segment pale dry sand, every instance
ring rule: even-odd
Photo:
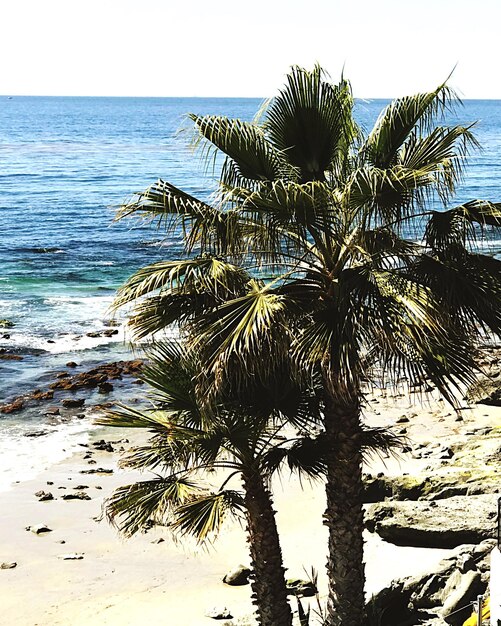
[[[249,586],[229,587],[221,582],[222,575],[239,564],[248,564],[244,530],[236,523],[230,524],[210,551],[196,550],[192,544],[174,544],[166,529],[157,527],[144,534],[125,541],[104,521],[98,522],[103,499],[117,486],[132,482],[137,476],[116,469],[117,453],[95,452],[96,466],[82,458],[87,450],[81,452],[49,468],[35,479],[14,485],[12,489],[0,494],[0,562],[17,562],[17,568],[0,570],[0,624],[7,626],[77,626],[92,625],[135,626],[152,623],[174,626],[208,626],[217,622],[205,616],[207,608],[227,606],[234,617],[233,624],[253,624]],[[276,505],[285,563],[290,577],[306,577],[312,566],[319,571],[320,592],[325,595],[326,583],[323,571],[326,558],[326,531],[321,522],[324,501],[322,485],[302,484],[285,474],[275,483]],[[456,435],[469,426],[499,425],[500,409],[483,407],[464,413],[465,422],[457,422],[456,417],[444,404],[435,402],[416,408],[403,396],[371,403],[370,422],[390,426],[402,415],[409,415],[408,434],[412,440],[445,442],[447,437]],[[448,551],[396,547],[367,534],[366,552],[368,593],[373,593],[396,578],[432,569]],[[429,461],[407,455],[402,459],[375,460],[368,469],[372,472],[384,471],[391,474],[423,471]],[[63,501],[60,496],[79,485],[85,485],[91,501]],[[106,440],[127,437],[133,442],[134,432],[111,429],[103,435]],[[87,475],[79,472],[96,467],[114,468],[113,475]],[[37,537],[25,527],[45,523],[53,531]],[[40,503],[33,494],[40,490],[51,491],[56,499]],[[83,560],[61,560],[60,555],[82,552]],[[104,430],[92,436],[102,438]],[[161,536],[166,541],[156,543]]]

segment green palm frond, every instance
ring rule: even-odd
[[[268,474],[280,472],[286,463],[292,474],[296,472],[309,478],[315,479],[324,477],[326,472],[326,445],[324,437],[321,435],[316,437],[303,437],[294,439],[287,445],[278,445],[267,450],[262,456],[261,463],[264,471]]]
[[[267,226],[282,226],[297,232],[304,238],[310,229],[329,231],[336,220],[333,208],[333,198],[332,191],[326,183],[319,181],[313,181],[301,184],[294,182],[279,180],[268,186],[262,186],[254,191],[243,188],[233,188],[228,191],[228,198],[237,204],[246,215],[250,214],[252,219],[258,221],[263,220]]]
[[[476,238],[475,224],[481,227],[489,226],[501,227],[501,203],[493,203],[485,201],[475,200],[449,210],[440,212],[432,211],[425,232],[425,241],[435,254],[442,258],[448,257],[452,254],[462,254],[466,249],[468,243],[473,243]]]
[[[223,304],[214,312],[201,317],[193,327],[192,335],[195,348],[201,352],[206,360],[206,375],[217,382],[228,376],[234,376],[235,388],[244,382],[252,371],[258,372],[265,368],[264,377],[268,376],[278,361],[283,358],[287,351],[287,333],[284,321],[284,297],[254,280],[249,283],[249,291],[246,295]]]
[[[240,295],[245,289],[250,277],[245,270],[215,257],[209,256],[203,256],[177,261],[162,261],[139,269],[119,290],[114,305],[117,308],[151,294],[164,290],[176,294],[198,294],[203,293],[213,298],[213,304]]]
[[[170,226],[179,224],[186,220],[198,220],[202,216],[209,218],[213,217],[215,209],[210,205],[181,190],[170,183],[159,179],[147,189],[134,195],[129,202],[123,204],[118,210],[117,219],[121,219],[137,215],[157,222],[159,226]]]
[[[417,132],[412,132],[409,138],[400,151],[398,162],[402,167],[431,174],[436,182],[435,189],[444,204],[452,197],[463,172],[466,159],[472,148],[478,148],[479,144],[471,131],[472,126],[467,128],[459,126],[451,127],[437,127],[424,137],[420,137]]]
[[[229,157],[236,167],[239,176],[250,180],[267,181],[275,180],[280,174],[283,167],[284,159],[280,153],[266,138],[262,130],[257,125],[236,119],[230,119],[218,116],[201,116],[190,114],[190,118],[195,124],[201,136]],[[230,164],[226,163],[226,168],[231,168]]]
[[[112,523],[126,536],[130,536],[147,527],[150,521],[164,524],[168,522],[174,510],[201,492],[201,488],[185,477],[174,476],[165,478],[159,477],[152,480],[139,482],[116,489],[104,504],[104,510],[107,518]]]
[[[245,506],[243,498],[241,493],[233,490],[225,490],[220,492],[199,495],[184,503],[176,509],[175,518],[170,527],[182,535],[191,535],[196,538],[198,543],[203,543],[211,540],[218,534],[225,520],[229,515],[238,516],[242,514]]]
[[[95,423],[99,425],[129,428],[145,428],[164,432],[173,426],[172,420],[168,413],[164,411],[155,411],[157,410],[147,411],[131,408],[120,404],[118,409],[110,410],[100,417],[96,418]]]
[[[290,164],[298,169],[300,176],[299,182],[306,182],[316,180],[325,180],[325,174],[328,170],[342,172],[347,152],[358,130],[352,118],[353,100],[350,84],[343,80],[337,86],[324,81],[322,69],[317,65],[311,72],[298,67],[293,67],[287,78],[287,85],[271,102],[266,111],[265,131],[275,146],[286,155]]]
[[[132,216],[139,216],[157,223],[158,228],[163,228],[166,235],[177,233],[180,228],[184,234],[186,248],[189,252],[198,251],[202,253],[219,254],[230,250],[235,254],[240,253],[240,243],[239,230],[240,222],[238,213],[231,209],[222,211],[219,207],[210,205],[179,189],[166,181],[159,180],[145,191],[137,194],[128,202],[121,206],[117,214],[117,220]]]
[[[459,260],[457,254],[448,257],[442,253],[439,258],[423,254],[411,269],[417,278],[429,286],[433,291],[442,308],[465,333],[475,333],[479,327],[486,333],[501,333],[501,261],[486,255],[472,254],[462,250]]]
[[[455,96],[451,89],[444,84],[438,87],[435,91],[402,98],[392,101],[381,114],[361,149],[361,154],[376,168],[385,169],[396,164],[397,156],[401,147],[416,128],[422,134],[433,130],[436,119],[452,106]]]

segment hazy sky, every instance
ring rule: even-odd
[[[224,96],[247,96],[266,97],[275,93],[292,64],[310,67],[317,61],[337,80],[343,67],[358,97],[393,97],[437,86],[457,66],[450,83],[465,98],[501,98],[501,53],[500,48],[501,0],[246,0],[13,0],[2,0],[0,6],[0,56],[0,94],[30,95]]]

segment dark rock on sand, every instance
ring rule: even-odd
[[[38,499],[40,501],[47,501],[55,499],[52,493],[41,490],[42,491],[39,491],[34,494]]]
[[[25,529],[37,535],[44,534],[52,531],[53,530],[46,525],[44,524],[39,524],[34,526],[29,526]]]
[[[98,468],[92,468],[94,469],[82,470],[81,469],[80,473],[85,474],[111,474],[113,473],[113,469]]]
[[[16,562],[4,562],[0,564],[0,569],[4,570],[9,569],[13,569],[18,566]]]
[[[232,615],[230,611],[225,607],[214,607],[207,610],[205,614],[207,617],[218,620],[225,619],[232,619]]]
[[[231,571],[222,578],[223,582],[228,585],[233,586],[240,586],[245,585],[249,583],[249,575],[251,574],[251,570],[249,568],[242,565],[239,565],[238,567]]]
[[[18,361],[23,360],[24,357],[20,355],[16,354],[6,353],[0,353],[0,358],[1,360],[5,360]]]
[[[111,443],[104,440],[100,440],[100,441],[95,442],[92,444],[95,449],[101,451],[114,452],[114,449]]]
[[[64,500],[91,500],[91,497],[86,493],[82,491],[77,491],[73,493],[62,494],[62,499]]]

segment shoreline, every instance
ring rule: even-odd
[[[204,614],[213,607],[227,607],[234,617],[228,624],[253,626],[250,586],[231,587],[222,583],[222,576],[240,564],[249,565],[243,526],[230,521],[211,549],[196,549],[192,541],[173,541],[166,528],[156,526],[144,534],[125,540],[104,520],[97,523],[103,499],[116,487],[134,481],[139,473],[117,469],[119,449],[145,439],[146,433],[130,429],[100,428],[87,433],[88,439],[69,457],[51,465],[33,479],[14,484],[10,490],[0,493],[2,515],[0,539],[0,562],[17,562],[16,568],[0,571],[3,594],[0,603],[1,614],[6,624],[18,626],[83,626],[97,623],[112,626],[138,626],[152,620],[164,620],[180,626],[208,626],[215,622]],[[302,485],[285,471],[274,483],[274,497],[287,577],[306,578],[312,567],[318,572],[321,600],[325,599],[326,530],[322,525],[324,498],[322,482]],[[459,430],[499,423],[499,408],[478,405],[461,423],[443,404],[434,402],[410,409],[408,397],[384,399],[380,396],[372,401],[373,411],[367,413],[372,425],[395,424],[406,413],[411,421],[405,425],[409,436],[418,445],[431,435],[442,443],[459,435]],[[432,570],[452,550],[403,547],[384,542],[377,535],[366,533],[367,597],[396,579]],[[375,459],[367,469],[372,473],[383,472],[388,475],[416,474],[428,471],[430,459],[407,453],[404,458]],[[90,495],[90,500],[63,500],[62,495],[76,488]],[[93,443],[103,438],[114,442],[114,452],[95,449]],[[45,523],[53,531],[37,536],[24,528]],[[52,492],[54,500],[39,502],[34,494],[40,490]],[[113,474],[84,474],[80,472],[95,468],[113,469]],[[70,553],[83,554],[83,560],[62,560],[61,556]]]

